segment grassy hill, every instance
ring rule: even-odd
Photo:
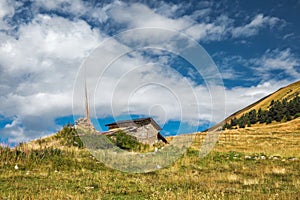
[[[26,144],[25,143],[13,149],[0,147],[0,199],[171,199],[282,199],[300,199],[300,180],[300,117],[284,123],[258,124],[246,128],[221,131],[216,133],[218,141],[211,152],[204,158],[199,158],[199,150],[202,146],[206,137],[211,132],[206,132],[196,135],[191,147],[173,164],[157,171],[146,173],[128,173],[114,170],[106,166],[94,157],[81,144],[72,127],[66,126],[63,130],[52,136],[36,140]],[[281,89],[240,112],[244,112],[257,106],[267,106],[272,99],[288,98],[299,91],[299,82]]]
[[[170,166],[157,171],[143,174],[134,174],[117,171],[105,166],[91,155],[86,149],[73,146],[59,146],[54,137],[48,138],[39,148],[31,149],[25,144],[13,149],[6,149],[0,148],[0,199],[173,199],[295,199],[299,198],[300,184],[300,130],[299,125],[300,119],[296,119],[289,122],[249,128],[224,131],[220,133],[218,142],[212,151],[204,158],[199,158],[199,150],[206,135],[197,135],[192,145],[183,156]],[[53,147],[46,147],[52,143]],[[36,144],[41,143],[36,140]]]
[[[268,110],[270,105],[272,101],[280,101],[284,99],[288,100],[289,101],[297,96],[300,96],[300,81],[297,81],[285,87],[281,88],[275,92],[263,98],[236,112],[232,114],[221,122],[210,128],[204,131],[214,131],[222,129],[222,126],[226,123],[230,122],[231,119],[235,118],[239,118],[244,114],[248,113],[252,110],[255,109],[257,112],[260,108],[263,110]]]
[[[300,94],[300,81],[298,81],[296,82],[291,84],[285,87],[281,88],[275,92],[269,95],[250,105],[234,113],[227,118],[226,117],[225,121],[229,121],[231,118],[236,117],[238,118],[239,117],[243,114],[248,112],[253,109],[257,110],[260,108],[264,110],[267,110],[269,105],[270,105],[272,100],[277,101],[275,100],[280,100],[285,99],[290,100],[296,96],[299,96]]]

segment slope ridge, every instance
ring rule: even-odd
[[[260,108],[264,110],[267,110],[272,100],[276,101],[277,100],[281,100],[285,98],[285,99],[290,100],[295,97],[300,95],[300,80],[281,88],[274,92],[268,95],[238,111],[232,114],[222,121],[214,126],[202,132],[213,131],[215,131],[221,129],[223,125],[227,122],[229,122],[232,118],[236,117],[237,118],[241,117],[242,115],[248,112],[253,109],[257,110]]]

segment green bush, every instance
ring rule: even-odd
[[[115,143],[119,148],[129,150],[135,150],[139,149],[139,146],[140,144],[135,137],[132,136],[123,132],[124,131],[119,131],[114,134],[109,136],[109,137],[113,143]]]
[[[108,136],[109,139],[117,146],[122,149],[128,150],[139,151],[147,151],[145,150],[149,149],[149,145],[140,143],[135,137],[124,132],[120,130],[113,134]]]
[[[62,130],[57,133],[55,137],[58,139],[61,139],[61,143],[62,145],[71,146],[76,146],[80,148],[84,147],[83,146],[83,144],[79,136],[78,135],[76,130],[73,125],[69,124],[65,126],[64,126]]]

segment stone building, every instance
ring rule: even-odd
[[[108,134],[112,134],[120,130],[128,134],[133,136],[140,142],[146,144],[152,145],[161,141],[167,144],[167,140],[160,134],[161,127],[151,118],[138,118],[140,119],[127,120],[114,122],[114,123],[104,125],[109,128]]]

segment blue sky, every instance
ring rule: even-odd
[[[237,110],[300,78],[300,1],[194,1],[109,1],[67,0],[48,0],[24,1],[2,0],[0,6],[0,142],[13,144],[49,135],[60,129],[63,124],[70,122],[82,115],[83,102],[76,92],[81,86],[77,86],[82,70],[83,62],[88,59],[95,48],[109,40],[101,55],[96,55],[99,66],[108,58],[115,58],[114,62],[101,78],[99,87],[89,93],[95,125],[101,130],[105,130],[104,124],[120,119],[147,116],[154,117],[163,128],[165,134],[175,134],[202,130],[216,123]],[[132,34],[126,36],[128,40],[110,40],[115,35],[136,28],[152,28],[176,31],[199,43],[213,60],[222,78],[222,83],[208,87],[207,82],[208,78],[199,74],[194,66],[182,57],[164,49],[136,49],[117,59],[118,47],[128,46],[128,42],[138,38]],[[156,42],[166,36],[162,33],[158,39],[154,37],[154,31],[149,30],[143,37],[138,35],[143,42]],[[88,72],[88,79],[97,81],[99,78],[94,69]],[[173,45],[166,37],[164,46]]]

